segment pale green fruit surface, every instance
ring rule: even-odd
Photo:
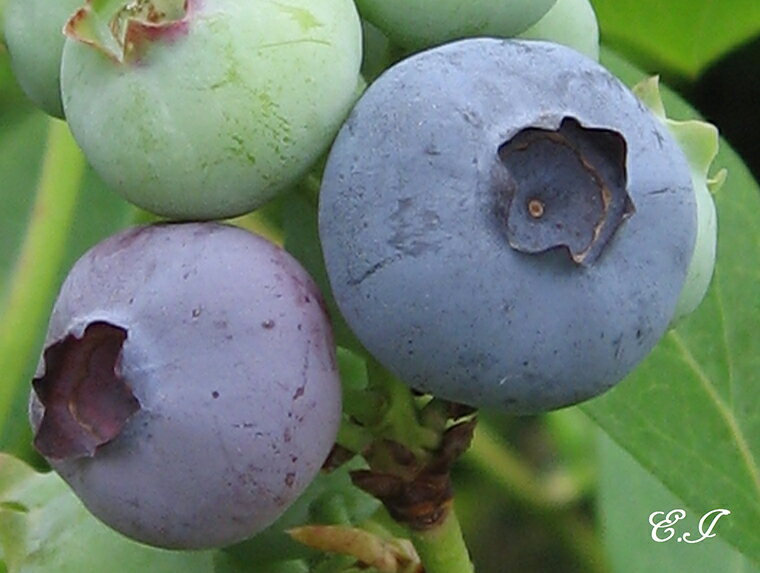
[[[184,10],[181,0],[152,0],[174,18],[163,27],[142,21],[121,38],[113,36],[109,11],[96,1],[85,6],[91,13],[77,27],[65,43],[62,65],[62,90],[64,107],[71,130],[92,166],[113,189],[146,210],[175,219],[213,219],[238,215],[252,210],[299,180],[329,145],[355,99],[361,59],[361,25],[352,0],[284,0],[275,3],[258,0],[188,0]]]
[[[356,0],[361,15],[384,31],[393,42],[405,48],[417,50],[441,44],[456,39],[475,36],[511,37],[521,32],[539,20],[554,4],[556,0]]]
[[[518,35],[518,38],[550,41],[570,47],[596,61],[599,61],[599,28],[594,10],[589,0],[557,0],[553,7],[537,22],[529,28]]]
[[[67,20],[81,4],[83,0],[9,0],[5,10],[4,35],[11,58],[12,69],[20,86],[33,103],[52,116],[63,118],[63,111],[60,92],[60,74],[61,58],[65,37],[63,33],[63,27]]]
[[[710,284],[714,270],[717,245],[717,214],[712,194],[718,191],[723,184],[727,176],[726,170],[721,170],[711,175],[711,165],[718,152],[719,140],[717,127],[699,120],[679,121],[668,119],[659,91],[659,81],[657,77],[652,77],[639,83],[634,89],[637,96],[650,108],[653,113],[669,130],[688,159],[696,202],[698,223],[696,240],[685,283],[679,297],[674,316],[671,321],[671,327],[675,326],[697,308],[705,296]]]

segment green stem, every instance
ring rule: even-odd
[[[367,370],[370,388],[376,388],[381,395],[387,400],[386,409],[381,422],[378,426],[371,428],[376,437],[383,437],[391,439],[403,444],[419,455],[420,459],[424,459],[424,451],[428,450],[433,451],[439,446],[440,435],[434,431],[421,425],[415,405],[413,396],[409,387],[392,375],[373,359],[368,359],[367,364]]]
[[[411,539],[424,567],[425,573],[474,573],[474,567],[470,559],[469,555],[456,514],[452,505],[443,522],[431,529],[423,531],[411,531]]]
[[[336,443],[353,452],[358,453],[362,452],[371,444],[373,437],[370,431],[365,428],[344,419],[341,423]]]
[[[0,428],[4,424],[14,397],[27,372],[32,356],[36,354],[39,334],[44,327],[55,295],[59,273],[84,171],[85,161],[66,124],[51,118],[46,149],[32,213],[23,244],[8,286],[7,294],[0,311],[0,363],[2,367],[2,382],[0,386]]]

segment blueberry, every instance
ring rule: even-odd
[[[152,0],[100,2],[90,0],[68,21],[61,65],[61,89],[63,105],[71,131],[90,163],[107,184],[126,199],[147,210],[174,219],[190,220],[227,218],[249,212],[298,182],[325,152],[355,101],[361,60],[361,24],[352,0],[283,0],[276,2],[228,0]]]
[[[590,0],[557,0],[550,10],[534,25],[520,33],[517,37],[523,39],[545,40],[568,46],[593,59],[599,61],[599,27],[593,7]]]
[[[340,386],[330,325],[318,289],[300,265],[282,249],[244,230],[215,223],[190,223],[132,228],[105,240],[90,250],[75,264],[63,285],[52,314],[43,357],[34,380],[30,411],[37,448],[96,516],[125,535],[155,546],[195,549],[225,545],[247,538],[274,521],[314,478],[334,443],[341,414]]]
[[[325,168],[320,201],[320,234],[331,286],[342,314],[370,353],[414,388],[473,406],[499,406],[511,412],[538,412],[576,403],[601,393],[621,380],[652,349],[668,327],[685,279],[695,241],[696,209],[688,163],[668,132],[625,86],[599,65],[567,47],[541,42],[472,38],[421,53],[390,68],[366,91],[337,137]]]
[[[418,50],[465,37],[490,35],[508,37],[520,33],[541,19],[553,6],[557,0],[470,0],[466,2],[459,0],[416,0],[412,2],[405,0],[357,0],[356,4],[363,18],[371,22],[385,33],[391,41],[404,48]]]
[[[9,0],[5,16],[4,31],[14,73],[20,85],[28,97],[45,112],[55,117],[64,118],[60,89],[60,74],[61,60],[65,37],[62,30],[64,25],[73,12],[81,5],[82,0]]]

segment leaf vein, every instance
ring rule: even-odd
[[[719,414],[729,429],[735,440],[740,455],[748,470],[758,494],[760,495],[760,470],[741,428],[733,412],[720,397],[713,383],[701,367],[678,332],[672,330],[671,336],[681,353],[683,359],[696,374],[699,381],[714,404]]]

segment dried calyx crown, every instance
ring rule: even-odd
[[[564,117],[557,129],[530,127],[522,130],[500,146],[498,153],[502,164],[507,170],[507,185],[500,188],[497,198],[497,211],[506,224],[506,235],[511,248],[524,253],[537,254],[556,248],[565,248],[574,262],[586,266],[593,265],[623,222],[636,211],[627,190],[626,156],[627,146],[624,137],[618,132],[608,129],[583,127],[574,117]]]
[[[107,57],[117,63],[127,63],[139,61],[148,45],[159,38],[172,37],[183,34],[187,31],[187,19],[192,6],[191,0],[133,0],[129,2],[122,0],[87,0],[86,4],[76,11],[69,19],[64,27],[64,35],[97,49]]]

